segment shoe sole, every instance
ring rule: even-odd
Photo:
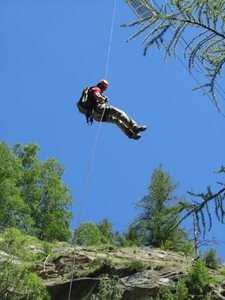
[[[146,127],[144,128],[142,128],[132,132],[136,133],[134,134],[138,134],[139,132],[143,132],[148,128]]]
[[[141,138],[141,136],[137,136],[136,135],[132,136],[128,136],[129,139],[132,139],[137,140]]]

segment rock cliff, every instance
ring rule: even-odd
[[[114,275],[119,277],[124,289],[122,300],[146,300],[153,299],[158,293],[161,286],[166,286],[173,292],[175,292],[177,282],[179,278],[186,277],[189,270],[194,263],[193,259],[186,257],[183,255],[158,249],[136,248],[138,247],[114,249],[113,247],[83,248],[76,248],[74,253],[74,249],[64,245],[52,250],[55,254],[55,258],[51,260],[49,256],[41,263],[37,264],[35,271],[43,280],[51,296],[51,300],[68,300],[69,290],[71,299],[82,300],[89,300],[92,294],[98,291],[99,284],[101,279],[106,280]],[[203,295],[209,293],[214,295],[214,299],[225,300],[225,281],[220,271],[210,271],[210,274],[216,284],[208,284],[202,291]],[[73,265],[73,279],[71,275]]]

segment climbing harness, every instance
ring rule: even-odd
[[[73,271],[75,267],[76,255],[76,248],[80,223],[80,220],[83,206],[87,189],[90,172],[91,167],[97,142],[100,130],[100,127],[107,107],[105,104],[102,114],[97,131],[96,136],[93,147],[90,159],[86,176],[85,184],[82,196],[80,208],[78,216],[77,227],[74,244],[74,253],[72,265],[70,283],[69,289],[68,300],[71,300],[71,296],[73,280]],[[110,35],[110,37],[108,51],[106,66],[105,74],[105,78],[107,78],[110,54],[112,39],[114,23],[116,8],[116,4],[117,0],[114,0],[114,6],[112,20]]]
[[[105,122],[106,120],[106,116],[109,111],[109,107],[106,103],[104,106],[104,111],[97,106],[97,102],[94,98],[94,96],[91,100],[89,97],[89,92],[92,87],[86,87],[82,92],[81,96],[78,102],[77,101],[77,106],[80,113],[84,114],[86,117],[86,121],[87,123],[92,125],[93,121],[93,115],[94,111],[98,113],[100,116],[101,122]],[[102,104],[104,103],[100,103],[98,104]]]

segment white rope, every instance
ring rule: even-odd
[[[85,184],[83,192],[82,197],[80,208],[78,216],[77,227],[74,244],[74,253],[72,265],[70,283],[69,289],[68,300],[72,299],[71,298],[71,294],[73,281],[73,271],[75,267],[76,253],[76,249],[78,234],[80,224],[80,220],[86,194],[90,173],[91,167],[94,157],[95,149],[96,147],[99,134],[101,125],[105,111],[106,107],[106,105],[105,105],[99,124],[96,135],[91,155],[90,159],[86,176]],[[116,0],[115,0],[113,14],[111,29],[110,36],[108,51],[106,67],[105,75],[105,79],[107,76],[108,69],[109,63],[110,54],[112,39],[113,31],[115,15],[116,7]]]
[[[105,78],[107,78],[108,69],[109,63],[110,53],[111,49],[112,39],[113,33],[114,23],[116,8],[116,4],[117,0],[115,0],[114,3],[113,15],[112,20],[110,35],[109,45],[108,50],[107,60],[105,74]]]

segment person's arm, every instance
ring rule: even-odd
[[[107,97],[103,95],[100,93],[100,89],[98,88],[93,88],[92,91],[93,91],[93,95],[97,102],[106,102],[108,101]]]
[[[93,94],[95,98],[97,101],[98,102],[107,102],[108,100],[106,96],[102,95],[101,94],[97,92],[98,93],[95,93]]]

